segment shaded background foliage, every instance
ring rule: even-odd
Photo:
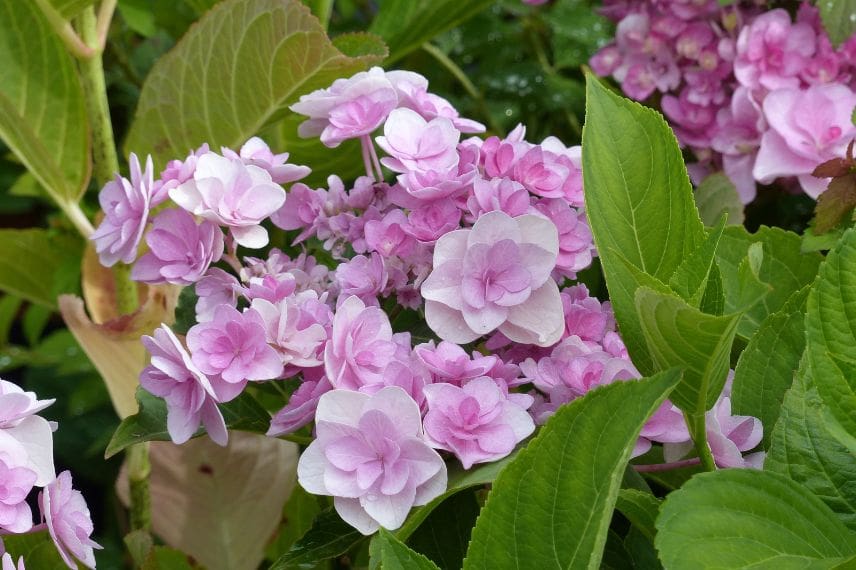
[[[331,37],[368,30],[380,34],[390,47],[391,57],[384,64],[420,72],[429,79],[432,91],[448,98],[463,115],[485,123],[490,132],[503,135],[522,122],[527,128],[527,139],[537,142],[552,134],[570,146],[581,141],[585,96],[583,67],[594,52],[613,37],[613,25],[595,12],[598,2],[559,0],[543,8],[528,7],[518,0],[459,0],[473,5],[452,28],[436,36],[431,29],[421,30],[415,21],[402,24],[401,15],[407,15],[408,0],[339,0],[333,2],[328,25]],[[96,555],[102,568],[119,568],[128,562],[122,538],[130,531],[113,487],[122,461],[117,456],[105,461],[102,454],[119,423],[100,377],[61,320],[51,300],[58,293],[79,293],[83,242],[67,231],[68,224],[38,183],[0,141],[0,228],[46,227],[58,242],[35,241],[24,245],[0,238],[0,264],[30,263],[39,265],[50,251],[62,252],[63,260],[43,265],[52,268],[47,292],[12,291],[0,281],[0,289],[7,291],[0,299],[0,374],[45,397],[58,399],[48,415],[63,427],[55,435],[57,469],[71,469],[92,510],[96,528],[95,539],[106,547]],[[110,112],[118,145],[124,148],[143,85],[154,65],[217,0],[120,0],[104,56]],[[798,232],[806,228],[815,204],[810,198],[771,192],[762,194],[746,211],[746,226],[753,231],[763,224],[776,225]],[[269,561],[281,555],[322,508],[316,499],[299,491],[290,498],[289,509],[300,514],[301,522],[269,546]],[[287,118],[262,132],[274,149],[311,153],[291,137],[297,121]],[[468,529],[475,517],[477,496],[468,490],[442,507],[464,513]],[[607,296],[597,264],[580,277],[601,299]],[[90,216],[97,210],[97,188],[91,183],[81,205]],[[627,546],[608,541],[605,561],[623,560]],[[465,545],[442,554],[450,566],[461,564]],[[420,552],[437,551],[437,545],[421,539]],[[326,1],[305,0],[315,11],[325,9]],[[313,181],[318,183],[328,174],[322,169]],[[675,483],[663,480],[663,490]],[[446,517],[439,509],[433,517]]]

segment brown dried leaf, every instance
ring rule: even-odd
[[[264,547],[280,524],[282,510],[295,484],[298,451],[296,444],[260,435],[231,431],[228,447],[219,447],[206,437],[194,439],[180,446],[167,442],[151,442],[151,485],[153,530],[165,543],[190,555],[209,570],[251,570],[257,568],[264,557]],[[124,468],[117,483],[117,490],[124,503],[128,503],[127,475]]]
[[[814,233],[819,235],[827,232],[838,225],[850,211],[856,207],[856,174],[850,174],[841,177],[833,178],[827,189],[818,197],[813,224]]]

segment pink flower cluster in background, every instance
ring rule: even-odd
[[[856,130],[850,118],[856,102],[856,36],[835,49],[822,27],[816,6],[802,1],[794,20],[785,9],[763,10],[760,2],[739,2],[723,7],[715,0],[700,2],[653,0],[634,2],[616,0],[604,2],[603,13],[617,23],[616,41],[602,48],[589,62],[598,75],[614,77],[628,96],[640,101],[657,100],[682,145],[692,149],[699,161],[691,170],[696,184],[711,171],[722,170],[732,180],[744,204],[755,199],[757,184],[796,180],[803,192],[815,198],[826,188],[828,180],[811,177],[811,172],[821,163],[843,155]]]
[[[88,508],[80,492],[72,488],[71,474],[67,470],[56,476],[53,457],[53,435],[56,425],[37,414],[52,404],[54,400],[38,400],[34,393],[25,391],[11,382],[0,380],[0,534],[24,534],[47,529],[63,560],[72,569],[78,568],[75,559],[89,568],[95,568],[94,548],[102,548],[89,537],[94,529]],[[41,512],[39,523],[35,523],[28,500],[35,492],[39,488],[37,501]],[[3,553],[3,568],[15,569],[14,561],[8,553]],[[18,559],[17,570],[23,569],[23,561]],[[0,539],[0,553],[4,547]]]
[[[569,148],[551,136],[537,145],[526,141],[522,125],[505,137],[463,137],[485,128],[459,115],[449,102],[429,92],[427,81],[415,73],[374,68],[302,97],[292,109],[308,117],[299,130],[333,148],[350,139],[359,140],[366,173],[351,184],[332,174],[321,189],[300,182],[310,169],[292,164],[255,137],[237,151],[212,152],[205,144],[182,161],[171,161],[158,180],[117,182],[135,205],[150,193],[149,210],[117,206],[104,223],[135,230],[97,233],[98,252],[122,251],[135,279],[151,284],[170,283],[194,288],[196,319],[183,336],[164,324],[143,341],[152,358],[139,379],[143,388],[166,401],[170,437],[181,444],[203,427],[214,441],[225,446],[229,434],[221,409],[250,386],[278,380],[291,393],[285,406],[272,417],[268,436],[285,436],[314,424],[313,440],[298,462],[299,482],[310,493],[331,495],[341,517],[363,533],[400,527],[412,506],[422,505],[446,491],[447,460],[458,461],[464,469],[505,458],[560,406],[603,384],[639,377],[615,328],[610,306],[590,296],[585,286],[571,283],[596,255],[584,208],[580,147]],[[689,440],[681,415],[669,403],[650,421],[638,443],[639,455],[656,443],[681,444]],[[285,231],[285,251],[273,247],[253,258],[238,249],[259,250],[271,241],[265,221]],[[726,412],[721,421],[725,448],[733,421]],[[741,441],[737,455],[755,446]],[[142,240],[149,246],[137,257]],[[741,462],[729,454],[730,466]]]

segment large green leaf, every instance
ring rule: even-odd
[[[726,300],[725,313],[746,310],[738,327],[738,334],[748,340],[768,315],[779,310],[793,293],[813,281],[823,258],[819,253],[801,253],[801,238],[796,234],[781,229],[762,226],[754,235],[741,226],[729,226],[725,230],[717,250],[717,261],[722,277]],[[757,278],[770,289],[760,300],[747,309],[745,291],[747,287],[745,271],[741,272],[741,265],[750,253],[750,247],[754,244],[760,244],[761,250],[760,266],[757,271]]]
[[[205,141],[215,149],[222,145],[235,147],[288,113],[286,108],[301,95],[329,85],[337,78],[350,75],[382,60],[387,51],[379,39],[368,35],[351,36],[344,44],[351,50],[347,56],[329,40],[319,22],[302,3],[296,0],[226,0],[208,11],[171,51],[157,62],[147,77],[125,147],[129,152],[152,153],[160,165],[171,158],[182,157]]]
[[[763,448],[769,448],[772,429],[778,419],[785,393],[794,382],[794,375],[805,348],[805,307],[810,287],[806,286],[795,293],[781,309],[766,318],[741,354],[735,372],[731,398],[733,413],[741,415],[751,415],[760,419],[764,427]]]
[[[469,0],[465,1],[455,0],[382,0],[377,14],[368,31],[381,36],[389,47],[389,57],[386,63],[391,64],[419,47],[436,36],[460,24],[492,4],[492,0]]]
[[[343,521],[334,510],[330,508],[320,513],[316,518],[307,532],[292,546],[290,550],[271,565],[270,570],[288,570],[306,568],[314,568],[320,562],[342,555],[365,539],[364,535]]]
[[[743,205],[733,183],[724,173],[715,173],[706,177],[695,191],[695,201],[701,218],[704,224],[710,226],[715,225],[723,213],[727,214],[727,223],[733,225],[741,225],[745,218]]]
[[[708,288],[708,282],[721,283],[718,277],[710,278],[711,272],[718,272],[715,261],[715,255],[726,221],[723,216],[698,248],[683,260],[669,280],[669,287],[693,307],[699,308]],[[720,305],[724,302],[722,291],[720,287],[716,293],[719,298],[712,301]]]
[[[662,370],[678,366],[684,370],[683,378],[671,395],[671,401],[688,414],[700,415],[713,406],[722,391],[729,370],[731,346],[740,314],[720,316],[704,314],[674,295],[664,294],[642,286],[636,293],[636,308],[640,317],[648,347],[656,365]]]
[[[616,504],[616,509],[620,512],[648,539],[653,540],[656,533],[655,522],[659,512],[661,501],[651,493],[633,489],[621,489]]]
[[[464,569],[538,568],[598,568],[623,473],[638,434],[648,417],[664,400],[679,378],[679,371],[672,370],[640,381],[618,382],[595,390],[557,411],[536,437],[498,477],[474,529]]]
[[[91,166],[89,156],[89,135],[83,96],[74,61],[33,1],[0,0],[0,117],[0,136],[61,207],[75,203],[88,185]]]
[[[818,3],[823,24],[833,44],[837,46],[846,41],[856,32],[856,18],[853,17],[856,12],[856,0],[824,0]]]
[[[766,470],[780,473],[801,484],[827,504],[850,529],[856,530],[856,457],[827,430],[823,417],[824,406],[813,384],[807,359],[803,359],[802,367],[792,387],[786,393],[779,418],[772,433],[772,443],[764,464]],[[765,433],[771,431],[765,423]]]
[[[82,253],[82,245],[79,239],[70,235],[55,234],[41,229],[29,229],[23,230],[1,229],[0,234],[0,290],[4,291],[49,308],[56,308],[58,294],[76,291],[80,276],[79,270]]]
[[[856,346],[856,230],[847,230],[842,239],[826,258],[808,300],[806,324],[808,343],[808,353],[815,383],[819,393],[835,417],[849,433],[856,435],[856,368],[854,350]]]
[[[590,75],[587,82],[586,121],[583,133],[583,169],[587,212],[618,322],[634,362],[644,374],[653,370],[635,313],[635,283],[627,283],[621,256],[632,266],[666,284],[680,265],[705,240],[704,229],[695,207],[692,190],[678,144],[671,129],[659,113],[612,93]]]
[[[832,568],[840,561],[834,559],[856,554],[856,536],[841,523],[824,503],[803,487],[782,475],[746,469],[727,469],[697,475],[681,488],[666,498],[657,521],[658,532],[655,543],[665,568],[766,568],[778,570],[785,568]]]
[[[480,505],[474,490],[466,490],[457,493],[440,504],[407,540],[408,546],[432,560],[443,570],[460,570],[465,557],[471,533],[480,511]]]
[[[379,563],[383,570],[439,570],[436,564],[423,555],[415,552],[388,531],[382,528],[372,542],[371,555],[373,562]]]
[[[50,2],[59,13],[66,18],[70,18],[79,14],[85,8],[95,3],[95,0],[50,0]]]

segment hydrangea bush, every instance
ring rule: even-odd
[[[208,12],[149,74],[126,143],[128,176],[117,165],[112,130],[91,123],[99,209],[94,226],[76,201],[64,196],[48,171],[37,175],[87,240],[81,299],[60,296],[61,315],[103,377],[120,420],[104,456],[126,455],[116,491],[130,513],[127,562],[141,568],[398,568],[641,568],[848,567],[856,560],[856,418],[855,320],[856,238],[851,221],[856,179],[852,38],[830,28],[828,9],[801,3],[793,11],[749,2],[604,2],[600,11],[617,23],[616,38],[590,59],[593,73],[614,78],[628,97],[660,106],[664,114],[618,95],[607,82],[587,72],[585,124],[579,146],[553,136],[529,141],[524,123],[504,134],[460,113],[422,74],[394,65],[412,47],[400,28],[419,35],[424,21],[446,30],[477,9],[459,2],[415,3],[380,11],[371,35],[351,34],[329,40],[322,22],[297,0],[226,0]],[[3,569],[96,566],[93,519],[68,470],[55,474],[52,434],[58,425],[41,417],[50,403],[10,382],[0,380],[0,531]],[[690,181],[723,170],[744,204],[754,199],[757,185],[773,183],[820,198],[809,237],[776,227],[748,229],[730,219],[727,196],[706,205]],[[103,92],[100,49],[114,2],[55,30],[79,62],[82,84]],[[0,104],[0,133],[27,165],[43,142],[30,132],[11,136]],[[519,8],[536,14],[554,3],[534,0]],[[260,50],[264,38],[275,38],[276,49]]]

